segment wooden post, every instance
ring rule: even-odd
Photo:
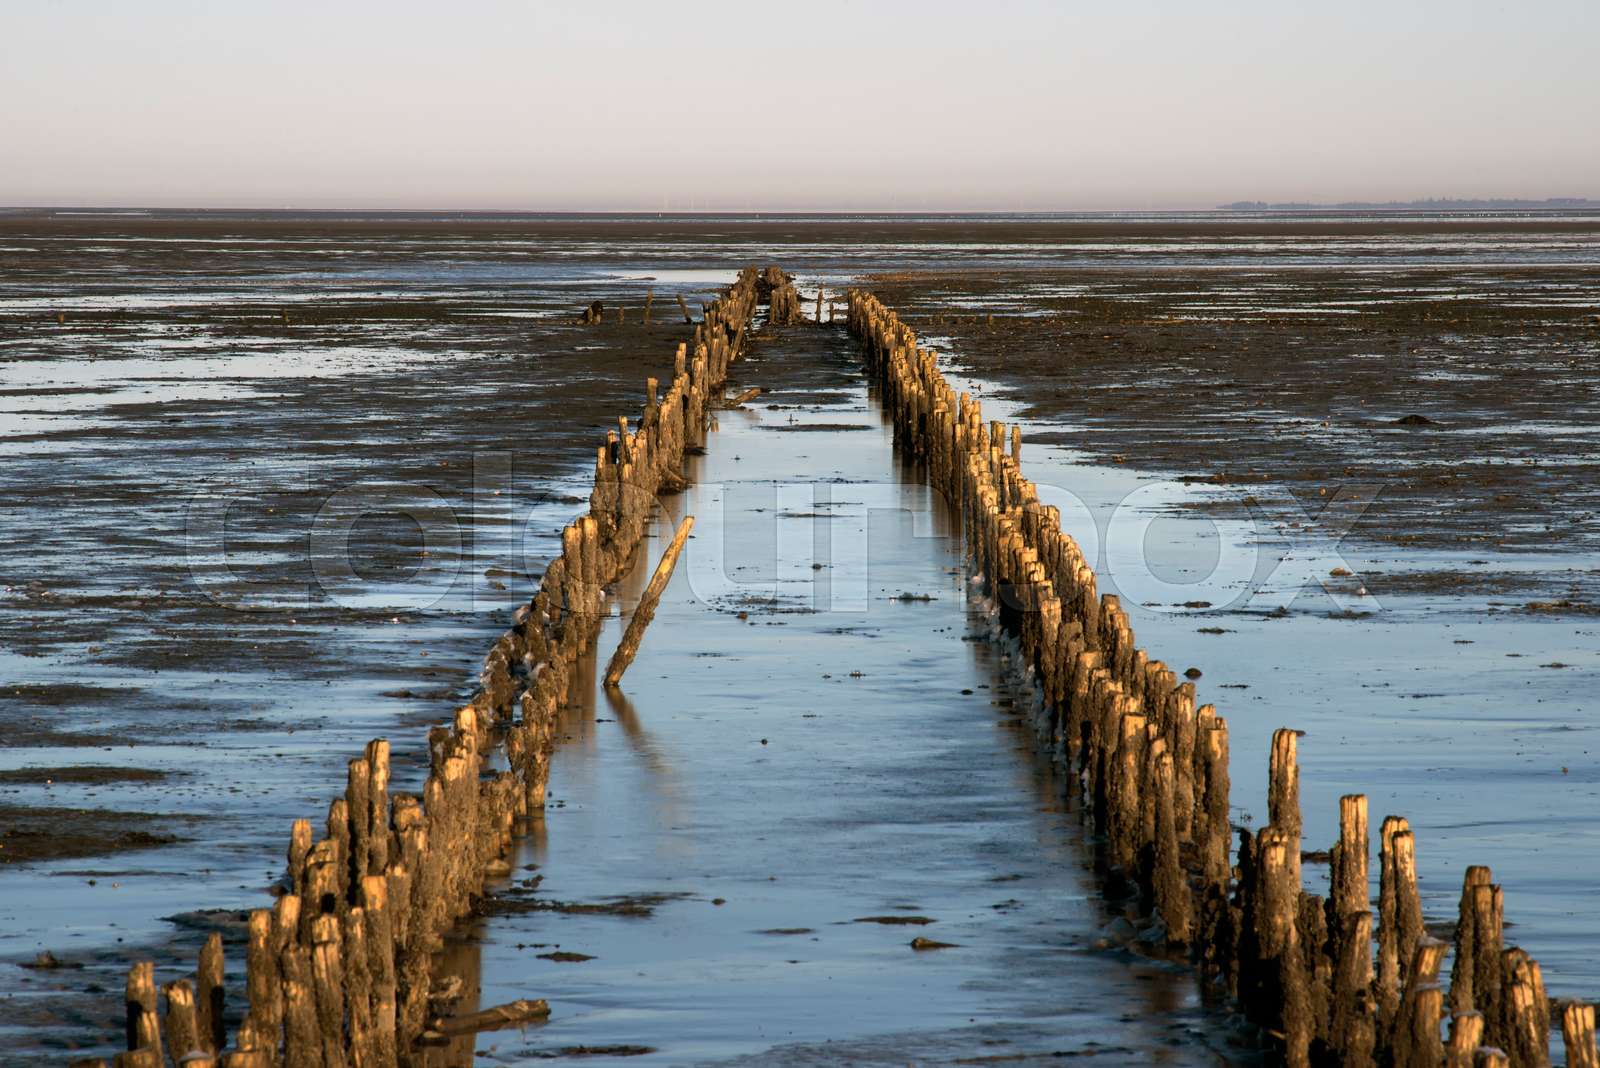
[[[1484,1014],[1486,1043],[1505,1048],[1508,1042],[1503,965],[1503,893],[1500,887],[1492,884],[1477,884],[1472,887],[1473,934],[1472,957],[1474,1007]]]
[[[1503,1045],[1516,1068],[1549,1068],[1549,1023],[1548,1008],[1537,964],[1521,949],[1513,947],[1503,952],[1504,995],[1502,1003],[1504,1040]]]
[[[1168,944],[1188,945],[1192,928],[1190,890],[1181,863],[1174,813],[1175,779],[1174,762],[1171,754],[1164,747],[1156,757],[1154,790],[1156,825],[1154,887],[1154,902],[1166,926]]]
[[[307,948],[298,944],[291,944],[280,958],[280,969],[283,976],[284,1008],[284,1068],[337,1068],[326,1065],[317,1008],[310,954]]]
[[[138,961],[130,968],[126,982],[126,1042],[128,1050],[155,1049],[159,1055],[161,1047],[159,1019],[157,1012],[157,992],[154,977],[154,966],[152,961]]]
[[[1475,1052],[1480,1045],[1483,1035],[1483,1020],[1481,1014],[1471,1010],[1452,1015],[1449,1028],[1449,1036],[1445,1052],[1445,1068],[1474,1068]]]
[[[279,969],[279,951],[273,940],[273,914],[271,910],[259,909],[250,913],[246,959],[248,1013],[247,1022],[270,1041],[275,1049],[282,1020],[282,981]]]
[[[166,1041],[170,1057],[175,1065],[180,1065],[189,1053],[202,1049],[195,1003],[194,988],[188,979],[180,979],[166,987],[167,1006],[166,1025]]]
[[[1302,823],[1299,800],[1299,771],[1297,763],[1297,746],[1298,732],[1289,728],[1279,728],[1272,736],[1269,769],[1268,818],[1271,825],[1285,832],[1290,845],[1289,861],[1299,884]]]
[[[395,1062],[396,1004],[395,945],[392,921],[389,911],[389,883],[385,875],[369,875],[362,881],[363,915],[366,926],[365,941],[368,953],[368,972],[371,984],[371,1021],[375,1056],[373,1064],[389,1065]]]
[[[1342,1065],[1371,1068],[1376,1041],[1376,1014],[1370,991],[1372,920],[1370,910],[1345,913],[1339,920],[1333,976],[1330,1039],[1335,1049],[1339,1051]]]
[[[1437,1068],[1444,1056],[1439,1031],[1444,995],[1436,980],[1449,944],[1426,936],[1418,942],[1406,969],[1408,977],[1402,999],[1393,1019],[1389,1045],[1394,1068]]]
[[[224,978],[225,966],[223,945],[220,933],[214,931],[208,937],[201,951],[197,971],[196,1005],[198,1020],[198,1035],[201,1041],[201,1048],[215,1055],[221,1053],[226,1044],[226,1029],[224,1020],[225,994]]]
[[[683,520],[657,566],[653,575],[606,670],[604,681],[607,687],[618,687],[624,673],[637,654],[645,629],[653,618],[658,602],[667,585],[694,523],[694,517],[688,516]]]
[[[365,754],[371,770],[368,789],[369,807],[366,875],[382,875],[388,867],[391,850],[390,840],[388,787],[390,779],[390,746],[386,739],[374,739],[365,746]]]
[[[694,321],[686,302],[681,294],[676,294],[676,299],[682,313],[685,324],[693,324]]]
[[[1380,1017],[1385,1023],[1392,1021],[1399,1006],[1400,995],[1409,978],[1407,972],[1414,948],[1424,934],[1420,900],[1417,887],[1413,838],[1406,820],[1400,817],[1385,817],[1380,832],[1380,903],[1378,984]]]
[[[368,870],[370,841],[374,835],[371,825],[371,765],[364,754],[347,762],[347,782],[345,796],[345,812],[348,823],[348,870],[344,880],[351,902],[355,899],[361,880]]]
[[[1298,866],[1291,863],[1289,854],[1298,848],[1287,831],[1271,825],[1258,835],[1261,894],[1257,919],[1257,935],[1266,982],[1265,995],[1277,998],[1278,1004],[1259,1005],[1258,1012],[1284,1034],[1284,1058],[1289,1068],[1304,1068],[1309,1064],[1310,1010],[1302,953],[1297,936],[1296,917],[1299,897]]]
[[[378,1038],[374,1031],[372,996],[371,953],[367,944],[366,910],[358,904],[343,916],[341,956],[343,975],[344,1014],[348,1029],[348,1045],[352,1060],[358,1066],[378,1064]]]
[[[650,325],[652,306],[653,302],[653,288],[647,290],[643,313],[643,325],[648,326]]]
[[[1581,1001],[1574,1000],[1567,1003],[1562,1013],[1561,1024],[1566,1054],[1567,1068],[1600,1068],[1600,1055],[1597,1051],[1594,1007]]]
[[[1474,981],[1475,935],[1474,890],[1476,886],[1490,884],[1491,871],[1487,866],[1474,865],[1467,868],[1463,878],[1463,890],[1459,905],[1450,988],[1450,1001],[1452,1014],[1458,1016],[1475,1009],[1482,1013],[1482,1006],[1478,1002]],[[1480,1021],[1487,1028],[1487,1019]]]
[[[290,842],[287,855],[287,872],[294,893],[303,896],[306,892],[305,880],[307,859],[311,851],[313,837],[310,821],[305,819],[296,819],[292,825]]]

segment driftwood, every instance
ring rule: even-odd
[[[436,1019],[432,1022],[431,1030],[448,1037],[509,1028],[547,1019],[550,1014],[549,1004],[543,999],[520,999],[512,1002],[469,1014]]]
[[[720,409],[733,409],[737,408],[761,395],[762,387],[750,387],[732,398],[723,399],[716,406]]]
[[[680,524],[672,541],[664,552],[617,648],[607,667],[604,680],[607,687],[616,687],[637,653],[645,630],[653,618],[658,603],[671,577],[678,558],[694,524],[694,517],[688,515]]]

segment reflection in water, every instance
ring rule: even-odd
[[[601,687],[607,704],[630,745],[639,756],[642,763],[653,772],[657,780],[665,780],[671,775],[671,771],[662,752],[653,742],[648,731],[644,728],[632,703],[619,688]],[[672,791],[663,789],[663,797],[670,797]],[[664,787],[665,782],[657,783]]]

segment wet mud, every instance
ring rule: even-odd
[[[1421,548],[1593,552],[1600,537],[1600,484],[1594,460],[1600,440],[1600,263],[1492,270],[1482,266],[1375,271],[1368,265],[1264,272],[1248,268],[1097,273],[1042,270],[879,276],[866,279],[887,303],[910,311],[917,328],[946,338],[973,374],[1003,386],[1041,426],[1068,420],[1074,430],[1037,439],[1042,443],[1067,443],[1107,462],[1127,463],[1233,489],[1221,514],[1244,514],[1250,496],[1288,493],[1313,514],[1333,491],[1360,486],[1371,500],[1352,530],[1361,538]],[[951,308],[990,309],[954,315]]]

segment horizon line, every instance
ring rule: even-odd
[[[1565,209],[1600,210],[1600,199],[1577,196],[1534,198],[1512,197],[1446,197],[1405,200],[1328,202],[1243,200],[1205,206],[1173,207],[1068,208],[936,207],[922,208],[864,207],[584,208],[322,206],[240,204],[222,205],[154,205],[102,203],[72,204],[0,204],[0,214],[139,215],[162,213],[273,213],[329,214],[346,213],[415,215],[548,216],[634,216],[638,217],[751,216],[769,215],[810,216],[881,215],[892,216],[1024,216],[1138,214],[1207,214],[1230,215],[1297,211],[1339,213],[1420,210],[1473,212],[1496,209],[1484,205],[1505,204],[1504,210],[1557,211]]]

